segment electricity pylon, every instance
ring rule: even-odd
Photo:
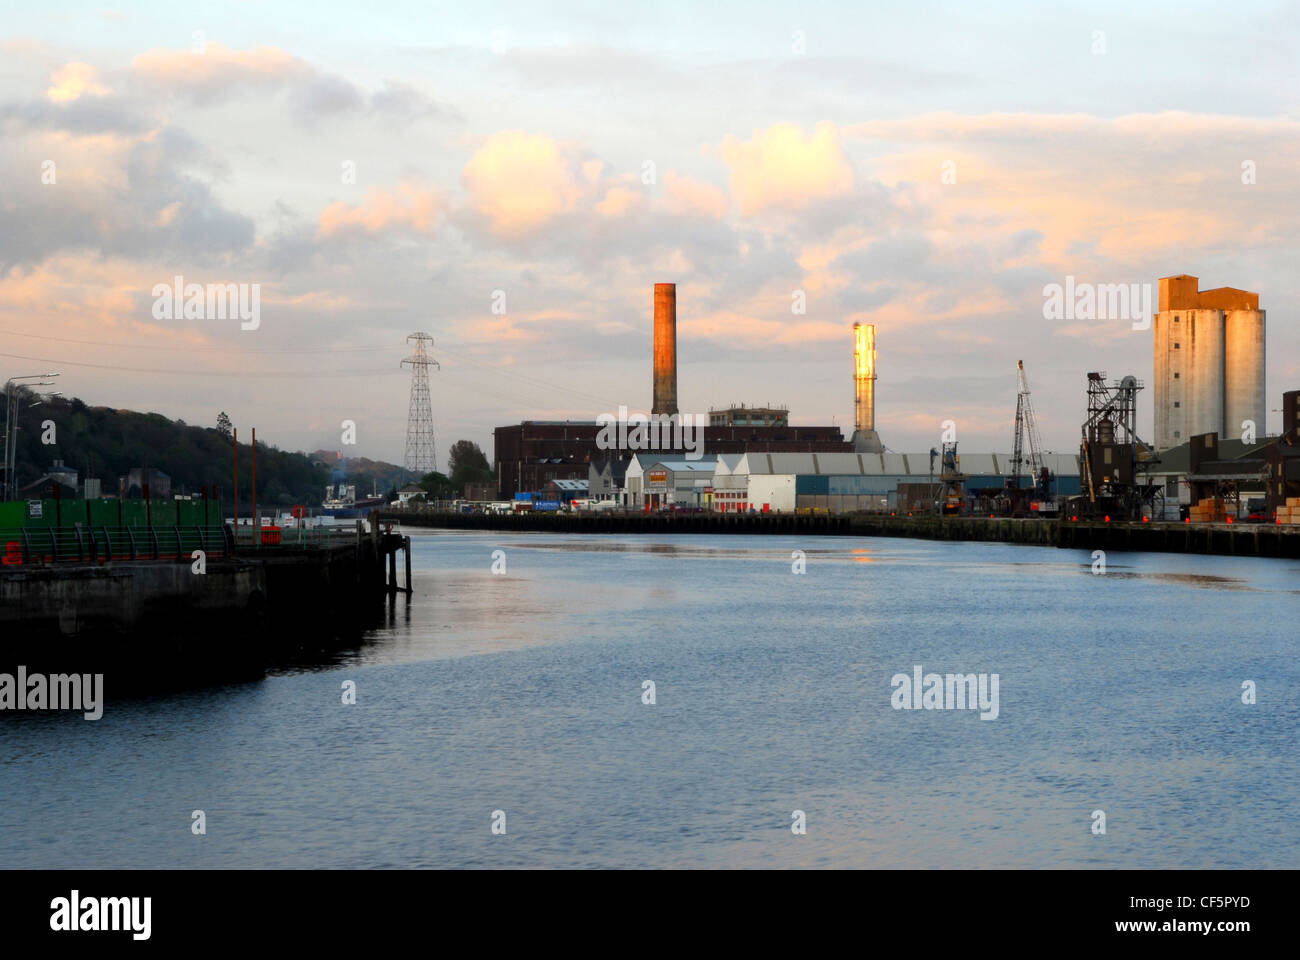
[[[412,368],[412,377],[409,406],[405,461],[405,469],[420,478],[436,469],[436,454],[428,376],[428,365],[441,368],[437,361],[426,354],[426,342],[432,344],[433,338],[426,333],[419,332],[409,335],[406,340],[415,342],[415,354],[401,361],[402,365],[410,364]]]

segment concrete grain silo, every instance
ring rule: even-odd
[[[1241,439],[1247,428],[1244,424],[1248,421],[1254,425],[1253,433],[1261,439],[1265,434],[1265,420],[1267,413],[1265,402],[1265,312],[1258,310],[1243,309],[1228,311],[1226,315],[1225,338],[1225,390],[1224,437]]]
[[[1223,437],[1241,438],[1243,420],[1254,420],[1258,436],[1265,435],[1265,377],[1264,362],[1265,312],[1258,309],[1258,294],[1227,287],[1201,291],[1196,276],[1180,275],[1159,280],[1159,311],[1154,318],[1155,448],[1162,451],[1186,442],[1193,436],[1213,432]]]
[[[1225,325],[1223,315],[1218,310],[1197,310],[1176,311],[1177,319],[1174,326],[1171,362],[1176,373],[1184,380],[1185,412],[1181,436],[1175,438],[1174,445],[1184,442],[1192,436],[1208,432],[1222,432],[1224,418]]]

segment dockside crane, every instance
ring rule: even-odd
[[[940,458],[941,468],[939,494],[940,507],[942,515],[956,515],[961,513],[965,500],[965,482],[967,478],[961,471],[956,441],[942,442]]]
[[[1030,392],[1027,382],[1023,361],[1019,359],[1017,363],[1018,373],[1018,387],[1014,442],[1014,451],[1012,461],[1013,487],[1018,488],[1025,464],[1024,447],[1027,440],[1029,449],[1028,465],[1032,483],[1037,487],[1042,466],[1042,457],[1041,440],[1032,406]]]
[[[1023,361],[1017,361],[1018,386],[1011,475],[1007,480],[1013,512],[1018,514],[1024,511],[1025,505],[1020,494],[1022,475],[1027,465],[1031,480],[1031,497],[1037,501],[1046,501],[1050,496],[1050,477],[1043,461],[1043,450],[1024,367]],[[1028,445],[1028,457],[1024,454]]]

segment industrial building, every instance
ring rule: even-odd
[[[589,498],[589,485],[587,479],[582,479],[568,479],[554,480],[547,483],[543,489],[541,499],[546,502],[553,502],[565,505],[569,505],[576,500]]]
[[[1252,501],[1262,502],[1264,516],[1269,519],[1292,498],[1300,497],[1300,390],[1286,392],[1282,397],[1283,431],[1280,436],[1268,437],[1249,443],[1232,436],[1225,438],[1211,432],[1195,436],[1168,450],[1162,451],[1149,468],[1150,476],[1164,485],[1164,519],[1175,520],[1186,517],[1190,507],[1205,498],[1216,498],[1227,503],[1227,516],[1240,518],[1251,512],[1249,506]]]
[[[717,455],[707,454],[696,460],[687,460],[678,455],[658,453],[638,453],[627,464],[622,502],[626,509],[695,508],[708,510],[711,502]]]
[[[529,421],[497,427],[494,432],[494,457],[498,499],[509,499],[519,492],[537,492],[555,480],[590,480],[591,465],[622,454],[630,459],[634,451],[609,451],[598,446],[597,438],[604,426],[596,421]],[[847,452],[851,447],[838,426],[790,426],[788,409],[735,407],[710,413],[710,425],[703,428],[703,451],[714,454],[760,451]],[[651,414],[666,416],[677,415],[676,308],[675,283],[654,284],[654,318]],[[682,458],[682,450],[660,450],[659,456]],[[754,423],[754,419],[767,419],[767,423]]]
[[[1195,276],[1181,275],[1159,279],[1159,309],[1154,318],[1155,425],[1154,445],[1157,453],[1187,442],[1192,436],[1216,433],[1224,437],[1242,437],[1245,421],[1255,424],[1250,434],[1265,434],[1265,312],[1259,309],[1259,294],[1228,287],[1200,291]]]
[[[956,449],[909,454],[887,452],[875,427],[876,342],[874,324],[854,325],[854,439],[845,441],[839,427],[791,426],[786,407],[735,405],[710,411],[708,427],[702,427],[704,460],[689,460],[682,451],[658,446],[638,451],[602,449],[596,442],[605,425],[597,421],[528,421],[495,429],[495,460],[499,499],[541,490],[558,481],[582,481],[593,500],[616,500],[625,508],[696,507],[721,511],[788,511],[806,507],[826,511],[931,509],[941,485],[952,509],[973,509],[999,499],[998,510],[1026,510],[1081,491],[1078,456],[1042,454],[1021,365],[1015,454],[956,454]],[[655,284],[651,413],[666,417],[678,413],[676,357],[676,285]],[[1027,466],[1032,484],[1020,497],[1007,496],[1008,489],[1016,490]],[[942,468],[943,458],[962,467],[960,482]],[[1021,433],[1029,438],[1029,456],[1021,455]]]
[[[525,421],[519,424],[497,427],[494,432],[495,467],[498,487],[498,499],[511,499],[515,492],[539,492],[551,479],[589,479],[590,467],[620,453],[602,449],[597,445],[597,436],[604,427],[595,421]],[[849,446],[838,426],[748,427],[703,427],[703,448],[706,453],[743,452],[747,450],[824,452],[847,451]],[[662,450],[657,455],[683,457],[682,450]],[[633,452],[623,451],[630,460]]]
[[[784,407],[751,407],[742,404],[720,409],[709,409],[709,426],[748,426],[781,427],[788,426],[789,418],[789,409]]]
[[[713,480],[712,509],[723,512],[789,512],[806,508],[831,512],[907,510],[915,505],[918,492],[937,488],[939,469],[937,453],[769,453],[719,454]],[[1012,461],[1012,454],[962,454],[961,463],[966,479],[966,495],[973,501],[1003,491]],[[1042,456],[1043,464],[1053,475],[1056,494],[1075,495],[1081,489],[1078,457],[1049,453]]]

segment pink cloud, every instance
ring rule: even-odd
[[[532,233],[562,213],[574,210],[583,199],[592,195],[603,166],[597,161],[580,162],[572,147],[546,136],[511,130],[492,134],[478,149],[462,170],[461,178],[474,209],[489,220],[491,232],[510,239]]]
[[[670,170],[664,178],[664,206],[670,213],[680,216],[702,216],[709,219],[720,220],[725,217],[730,205],[725,192],[717,187]]]
[[[205,43],[202,52],[154,49],[136,56],[132,62],[132,73],[136,78],[202,99],[209,99],[242,87],[275,87],[287,81],[306,79],[314,73],[313,68],[303,60],[275,47],[264,46],[245,51],[231,50],[218,42]]]
[[[53,102],[64,103],[75,100],[84,95],[100,97],[111,93],[110,89],[100,81],[97,71],[92,65],[82,62],[71,62],[54,71],[51,76],[51,85],[46,92],[47,98]]]
[[[796,211],[806,208],[810,203],[851,193],[855,184],[852,168],[843,150],[839,131],[833,123],[819,122],[809,137],[799,127],[788,123],[778,123],[763,131],[757,131],[751,140],[743,142],[729,135],[721,142],[720,153],[730,170],[731,192],[738,202],[742,215],[748,216],[770,209]]]
[[[395,228],[402,228],[429,235],[435,232],[439,216],[447,207],[439,191],[405,180],[394,189],[370,188],[361,204],[350,205],[340,201],[330,204],[319,216],[319,234],[328,237],[351,230],[359,230],[373,234]]]

